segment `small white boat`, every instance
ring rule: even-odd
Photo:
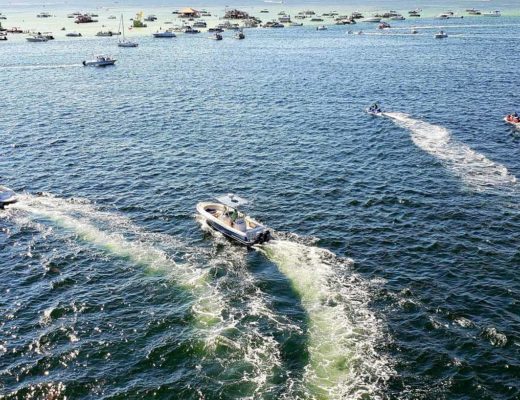
[[[34,34],[30,36],[25,39],[29,42],[47,42],[49,39],[45,36],[41,34]]]
[[[289,25],[295,27],[299,26],[303,26],[303,23],[293,22]]]
[[[175,33],[169,30],[165,31],[159,31],[155,33],[153,33],[153,36],[156,38],[174,38],[176,37]]]
[[[501,12],[498,10],[497,10],[490,12],[486,12],[482,13],[482,16],[491,17],[499,17],[501,16]]]
[[[321,25],[317,27],[316,30],[321,31],[327,30],[327,27],[325,25]]]
[[[239,32],[235,33],[234,38],[240,40],[246,39],[245,38],[245,33],[244,35],[243,31],[237,31]]]
[[[401,15],[396,15],[391,17],[390,16],[390,20],[398,21],[405,20],[405,17]]]
[[[442,30],[437,33],[436,33],[434,37],[437,39],[447,38],[448,37],[447,33],[443,32],[445,31],[442,31]]]
[[[218,40],[223,40],[223,36],[217,32],[215,33],[211,36],[209,37],[210,39],[220,41]]]
[[[18,199],[15,192],[12,190],[4,186],[0,186],[0,209],[4,209],[5,206],[11,204],[15,203],[19,200]]]
[[[70,32],[65,35],[67,37],[82,37],[82,34],[77,32]]]
[[[118,47],[127,48],[133,48],[138,47],[138,43],[126,39],[124,26],[123,15],[121,14],[120,28],[122,32],[122,37],[118,42]]]
[[[270,231],[263,225],[240,211],[239,208],[248,204],[248,201],[233,194],[228,194],[216,198],[216,202],[201,202],[197,204],[196,209],[198,213],[204,220],[208,226],[243,245],[250,246],[263,243],[269,241],[271,237]]]
[[[94,60],[87,60],[83,61],[83,65],[86,66],[90,66],[101,67],[114,65],[116,61],[117,60],[109,56],[99,55],[97,56],[96,56]]]
[[[381,20],[381,18],[377,17],[368,17],[363,20],[363,22],[374,23],[379,23]]]
[[[112,31],[100,31],[96,33],[97,38],[98,37],[110,37],[115,36],[120,34]]]
[[[53,16],[50,13],[46,12],[42,12],[36,16],[39,18],[48,18]]]

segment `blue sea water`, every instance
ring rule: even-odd
[[[0,124],[0,182],[21,193],[20,202],[0,214],[0,396],[7,398],[165,398],[210,399],[236,398],[289,399],[391,398],[408,399],[511,399],[520,397],[520,284],[519,135],[501,119],[519,105],[517,57],[511,47],[520,32],[520,18],[504,17],[497,19],[432,20],[404,21],[401,28],[379,33],[373,25],[356,25],[365,35],[346,35],[347,28],[334,26],[321,33],[310,27],[275,30],[248,30],[246,40],[209,41],[205,34],[164,41],[141,37],[138,49],[118,49],[111,39],[59,40],[43,44],[8,41],[0,46],[0,83],[3,90]],[[236,192],[253,201],[250,213],[275,230],[276,241],[248,250],[211,233],[195,216],[195,203],[224,192]],[[82,68],[82,60],[96,52],[112,53],[118,60],[115,68]],[[377,99],[388,113],[380,117],[367,116],[363,109]],[[445,40],[432,39],[441,24],[450,36]],[[412,24],[420,33],[409,34]]]

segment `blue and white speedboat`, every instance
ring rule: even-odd
[[[2,186],[0,186],[0,209],[4,209],[5,206],[17,202],[17,198],[16,193],[12,190],[6,187]]]
[[[269,241],[271,237],[270,231],[263,225],[240,211],[239,208],[248,204],[248,201],[233,194],[228,194],[216,198],[216,202],[199,202],[196,207],[198,213],[211,228],[236,241],[243,245],[250,246],[263,243]]]

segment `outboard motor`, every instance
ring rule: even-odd
[[[268,242],[271,238],[270,232],[267,229],[265,232],[261,233],[258,237],[256,241],[257,244],[262,244]]]

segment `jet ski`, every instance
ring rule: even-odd
[[[12,190],[6,187],[2,186],[0,186],[0,209],[4,209],[5,206],[17,202],[17,198],[16,193]]]
[[[366,109],[366,112],[369,114],[377,116],[382,115],[383,112],[379,105],[375,104]]]

